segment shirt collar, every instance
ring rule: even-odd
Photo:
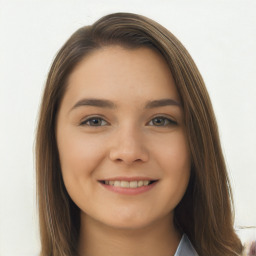
[[[198,256],[198,255],[189,239],[186,234],[183,234],[183,235],[177,249],[175,255],[173,256]]]

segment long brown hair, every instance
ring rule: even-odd
[[[234,230],[233,224],[234,218],[233,213],[232,194],[223,156],[215,117],[209,97],[202,78],[194,62],[188,52],[175,36],[159,24],[143,16],[129,13],[115,13],[102,18],[90,26],[83,27],[74,33],[59,51],[51,67],[43,96],[37,131],[36,146],[37,192],[38,199],[41,241],[41,256],[72,256],[77,255],[77,244],[79,233],[80,220],[79,209],[71,200],[65,188],[62,177],[55,134],[56,115],[67,85],[67,79],[78,63],[90,53],[102,47],[110,45],[119,45],[126,48],[148,47],[157,50],[165,59],[169,66],[182,101],[184,111],[186,131],[192,159],[191,176],[188,188],[183,198],[175,210],[175,223],[181,230],[187,234],[199,255],[221,256],[226,255],[240,255],[242,251],[242,245]]]

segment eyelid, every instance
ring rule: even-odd
[[[162,119],[168,120],[169,122],[168,124],[162,125],[151,125],[149,126],[161,127],[165,127],[171,125],[176,125],[179,123],[173,119],[175,118],[172,118],[168,116],[168,117],[164,115],[157,115],[151,118],[151,119],[147,124],[151,122],[155,119],[157,118]]]
[[[105,118],[104,117],[96,115],[90,115],[92,116],[88,116],[80,121],[79,124],[79,126],[83,126],[94,127],[100,127],[105,126],[110,124],[105,120]],[[91,125],[85,124],[88,122],[92,120],[94,119],[98,119],[107,123],[104,125]]]
[[[109,125],[109,122],[106,121],[104,117],[97,115],[90,115],[92,116],[88,116],[79,122],[79,126],[97,127],[101,127],[104,126]],[[176,125],[179,123],[172,118],[168,116],[168,117],[164,115],[157,115],[153,117],[152,117],[148,123],[147,121],[147,125],[151,126],[160,127],[164,127],[172,125]],[[168,124],[160,125],[153,125],[155,124],[149,125],[150,121],[151,122],[155,119],[159,118],[157,119],[163,119],[168,121]],[[98,119],[105,122],[107,124],[101,125],[91,125],[85,124],[88,122],[94,119]]]

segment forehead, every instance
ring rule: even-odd
[[[151,100],[154,98],[166,98],[170,97],[179,101],[179,96],[170,70],[164,58],[157,52],[151,49],[145,47],[134,49],[126,49],[119,46],[108,46],[103,48],[96,50],[84,58],[76,67],[69,77],[67,90],[65,96],[71,97],[77,100],[82,97],[94,97],[107,98],[114,101],[130,101]]]

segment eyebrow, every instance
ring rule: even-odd
[[[103,99],[87,98],[79,100],[73,107],[72,107],[70,111],[79,107],[86,106],[90,106],[104,108],[115,109],[117,108],[116,104],[115,104],[111,101]],[[145,109],[150,109],[159,107],[170,106],[176,106],[181,107],[181,104],[177,101],[176,100],[167,98],[168,99],[162,99],[150,101],[147,102],[145,106]]]
[[[150,109],[159,107],[168,106],[176,106],[181,107],[181,104],[177,101],[176,100],[167,98],[168,99],[162,99],[158,100],[148,101],[146,105],[145,104],[145,109]]]

